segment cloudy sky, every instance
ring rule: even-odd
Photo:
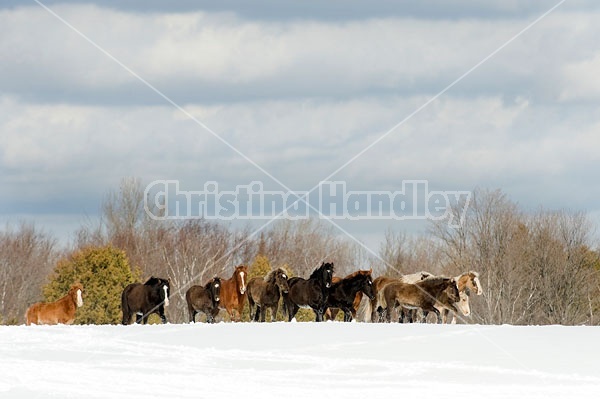
[[[0,225],[28,220],[66,240],[77,226],[96,215],[103,195],[127,176],[140,177],[145,184],[157,179],[178,179],[187,190],[201,190],[205,181],[216,181],[225,189],[259,180],[269,189],[282,189],[279,182],[294,190],[308,190],[336,171],[330,180],[344,180],[353,190],[398,190],[405,179],[425,179],[436,190],[501,189],[526,209],[563,208],[588,211],[594,220],[600,221],[600,185],[595,184],[600,157],[600,4],[595,1],[568,0],[543,17],[558,1],[448,1],[444,0],[363,2],[355,1],[168,1],[40,1],[4,0],[0,6]],[[344,228],[376,250],[386,228],[417,231],[423,227],[397,221],[343,223]]]

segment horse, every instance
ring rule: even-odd
[[[268,273],[264,278],[256,277],[252,279],[248,282],[248,287],[247,292],[251,319],[252,318],[254,305],[256,305],[256,311],[254,317],[254,321],[259,321],[259,313],[261,322],[265,322],[267,308],[271,308],[271,321],[275,322],[277,313],[279,300],[282,293],[287,294],[289,290],[288,279],[287,275],[283,269],[279,268]]]
[[[455,304],[460,313],[465,316],[470,316],[470,312],[469,297],[471,292],[475,292],[478,295],[482,295],[483,291],[479,277],[479,273],[473,271],[469,271],[455,277],[460,295],[460,301]],[[443,323],[447,323],[448,315],[451,311],[452,313],[451,325],[456,323],[456,314],[453,310],[446,307],[440,306],[438,309],[442,314]]]
[[[356,318],[357,313],[362,302],[363,293],[364,292],[360,291],[356,293],[352,308],[354,309],[353,313],[353,317]],[[324,316],[326,320],[335,320],[339,311],[339,308],[328,308],[326,311]],[[342,281],[342,277],[334,276],[332,278],[332,284],[338,283],[338,282]],[[359,271],[350,274],[343,278],[347,278],[356,275]]]
[[[383,289],[389,284],[395,282],[400,282],[412,284],[430,277],[433,277],[433,274],[425,271],[421,271],[415,273],[404,275],[399,278],[393,278],[381,276],[373,280],[373,288],[375,295],[375,300],[370,300],[371,322],[382,321],[377,312],[378,307],[385,307],[385,304],[383,296]]]
[[[226,310],[229,315],[231,320],[240,321],[246,295],[246,282],[248,271],[248,267],[244,265],[240,265],[235,268],[231,278],[227,279],[221,278],[221,299],[218,308]]]
[[[323,321],[323,315],[326,309],[326,304],[328,295],[328,291],[330,287],[334,269],[334,263],[324,263],[312,272],[308,279],[304,279],[299,277],[294,277],[288,280],[289,290],[287,295],[283,294],[284,302],[284,312],[287,313],[290,322],[294,318],[300,307],[308,308],[312,308],[315,313],[317,322]]]
[[[189,323],[195,323],[195,315],[200,312],[205,313],[207,318],[206,321],[209,323],[214,323],[215,317],[219,311],[218,305],[220,300],[221,282],[220,278],[216,277],[208,282],[205,286],[195,285],[189,288],[185,294],[189,315]]]
[[[136,323],[140,323],[147,324],[149,315],[156,312],[160,317],[163,324],[168,322],[164,313],[164,307],[169,306],[170,284],[170,280],[151,276],[144,284],[140,283],[129,284],[123,291],[121,296],[122,314],[123,312],[122,324],[126,325],[130,324],[132,315],[136,313]]]
[[[332,283],[327,300],[327,307],[332,308],[341,309],[344,313],[344,322],[352,321],[356,316],[356,309],[355,304],[360,292],[359,305],[363,293],[372,300],[376,298],[375,297],[372,285],[371,270],[360,270],[351,274],[343,279]],[[332,312],[332,317],[336,316]]]
[[[82,297],[83,291],[83,286],[79,283],[74,283],[66,295],[54,302],[47,303],[39,302],[32,305],[27,309],[25,316],[27,326],[34,324],[39,325],[72,324],[75,318],[76,308],[83,306],[83,301]]]
[[[437,317],[437,322],[441,323],[442,319],[439,311],[434,305],[441,300],[445,300],[444,305],[449,307],[456,311],[454,304],[460,300],[458,288],[456,282],[453,278],[439,277],[431,277],[412,284],[397,282],[391,283],[385,286],[383,290],[383,294],[386,305],[386,321],[390,322],[392,310],[399,306],[409,309],[421,309],[425,312],[434,312]],[[400,323],[404,321],[404,313],[401,313]],[[446,294],[442,298],[442,293]]]

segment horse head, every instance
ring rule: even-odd
[[[478,273],[474,271],[469,271],[468,273],[469,279],[468,284],[470,289],[471,289],[476,292],[477,295],[482,295],[483,291],[479,277],[479,273]]]
[[[276,272],[275,277],[275,282],[278,287],[282,293],[286,293],[287,294],[289,290],[288,279],[287,275],[282,269],[278,269]]]
[[[370,300],[374,300],[375,298],[375,292],[373,288],[372,276],[371,275],[372,269],[365,273],[361,273],[362,276],[365,276],[363,286],[361,290]]]
[[[152,276],[143,284],[149,286],[156,290],[161,301],[164,302],[165,307],[169,306],[170,286],[170,279],[165,279]]]
[[[420,280],[424,280],[426,279],[434,276],[433,274],[425,271],[421,271],[420,274]]]
[[[459,295],[460,299],[458,302],[454,303],[454,306],[465,316],[470,316],[470,309],[468,292],[460,292]]]
[[[215,303],[220,301],[221,281],[219,277],[215,277],[209,284],[209,291]]]
[[[454,278],[450,279],[447,279],[447,286],[444,290],[450,301],[455,303],[460,301],[460,295],[457,284],[456,280]]]
[[[79,307],[83,306],[83,301],[82,296],[83,292],[83,288],[82,284],[78,283],[74,283],[71,287],[69,291],[70,294],[73,299],[73,302],[77,305],[75,306]]]
[[[159,285],[162,292],[161,297],[162,298],[164,302],[164,307],[169,306],[170,286],[170,279],[159,279],[160,281]]]
[[[234,273],[235,275],[237,285],[239,288],[239,292],[242,296],[246,291],[247,286],[246,284],[246,280],[248,272],[248,266],[242,265],[238,265],[240,266],[237,266]]]
[[[321,277],[321,281],[324,282],[326,288],[329,288],[331,286],[334,269],[334,264],[332,263],[325,263],[323,262],[319,269]]]

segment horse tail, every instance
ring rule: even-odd
[[[29,307],[26,311],[24,316],[25,318],[25,322],[27,326],[31,325],[30,314],[31,307]]]
[[[289,292],[287,293],[281,292],[282,300],[282,313],[285,319],[286,318],[287,318],[289,314],[288,303],[288,296]]]
[[[127,296],[130,290],[130,286],[128,286],[123,290],[121,298],[122,318],[122,324],[125,325],[129,324],[129,323],[131,316],[131,310],[128,303]]]
[[[357,318],[360,318],[360,320],[369,322],[371,321],[372,313],[371,308],[372,306],[371,301],[367,296],[366,300],[364,299],[366,296],[364,296],[360,303],[360,304],[357,310]]]

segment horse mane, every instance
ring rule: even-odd
[[[159,278],[152,276],[143,284],[147,286],[151,286],[155,285],[160,284],[162,280]]]
[[[358,280],[362,278],[366,278],[366,277],[371,275],[372,271],[373,270],[358,270],[346,276],[342,279],[341,278],[340,283],[346,281],[353,281]]]
[[[209,291],[212,284],[214,284],[215,280],[220,279],[217,277],[215,277],[211,279],[205,284],[204,289],[207,289],[205,290]]]
[[[70,288],[69,293],[73,293],[77,291],[77,290],[81,290],[83,293],[83,286],[80,282],[72,284]]]
[[[358,270],[344,277],[344,279],[352,278],[358,275],[362,275],[367,276],[372,274],[372,269],[368,270]]]
[[[279,268],[277,269],[271,270],[264,278],[264,280],[266,283],[273,284],[275,283],[275,280],[278,272],[283,272],[283,270]]]
[[[319,278],[319,274],[321,273],[323,269],[330,268],[331,268],[332,272],[334,270],[334,266],[333,263],[327,263],[323,262],[321,263],[323,264],[313,271],[309,277],[309,279],[315,279]]]
[[[428,285],[433,285],[445,283],[449,282],[454,279],[448,277],[440,276],[432,276],[434,277],[429,277],[420,281],[419,281],[415,284]]]

